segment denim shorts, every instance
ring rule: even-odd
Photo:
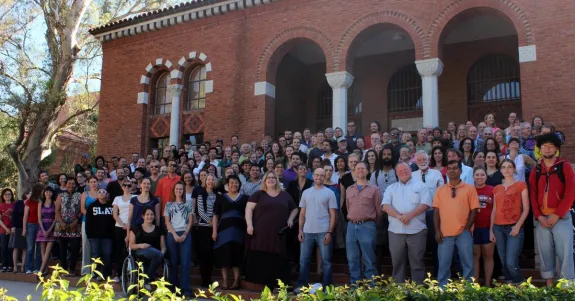
[[[477,245],[482,245],[491,243],[490,238],[490,230],[488,227],[484,228],[480,228],[476,227],[473,232],[473,236],[474,244]]]

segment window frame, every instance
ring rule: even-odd
[[[207,74],[206,65],[200,64],[192,67],[190,70],[186,79],[187,90],[184,108],[184,111],[188,111],[201,110],[205,109],[206,101],[206,92]],[[194,75],[197,70],[199,70],[199,79],[193,79]],[[195,91],[196,83],[198,87],[198,91]],[[193,97],[192,93],[196,93],[197,97]]]
[[[467,102],[468,106],[495,103],[504,103],[521,102],[521,82],[519,61],[505,54],[492,53],[483,56],[474,62],[467,72],[466,83]]]
[[[168,96],[168,90],[170,78],[169,76],[169,72],[165,71],[158,75],[155,81],[154,90],[154,99],[153,106],[151,111],[151,115],[155,115],[170,114],[171,110],[172,103]],[[165,81],[165,86],[159,86],[164,83]],[[163,98],[161,98],[161,93],[163,93]]]
[[[387,87],[387,106],[388,114],[412,112],[422,112],[422,79],[414,62],[400,68],[393,73],[388,82]]]

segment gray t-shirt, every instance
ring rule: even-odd
[[[329,209],[337,209],[336,197],[333,191],[326,187],[319,188],[313,187],[304,190],[300,202],[300,208],[306,208],[305,217],[305,222],[302,230],[306,233],[324,233],[329,231],[330,217]]]

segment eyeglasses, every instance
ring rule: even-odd
[[[160,166],[158,165],[151,165],[150,168],[160,168]]]
[[[105,194],[108,192],[105,190],[100,190],[96,193],[101,194]]]
[[[132,183],[128,184],[122,184],[123,187],[130,187]]]
[[[454,187],[452,187],[452,198],[455,198],[456,196],[456,188]]]
[[[131,184],[136,185],[137,185],[137,181],[131,181]]]
[[[167,166],[171,167],[175,167],[178,165],[174,164],[170,164]]]

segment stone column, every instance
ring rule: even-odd
[[[333,89],[332,106],[332,127],[334,128],[339,127],[345,131],[346,131],[347,119],[347,100],[348,88],[352,85],[354,78],[349,72],[345,71],[338,72],[328,73],[327,72],[326,77],[329,84]]]
[[[176,84],[170,84],[167,89],[166,96],[169,99],[171,99],[171,104],[170,127],[170,137],[169,141],[170,145],[175,145],[177,149],[179,147],[179,143],[181,139],[179,131],[180,117],[180,100],[182,89],[182,85]]]
[[[436,58],[421,60],[415,62],[419,73],[422,77],[422,94],[423,116],[423,126],[439,126],[438,99],[438,78],[441,74],[443,70],[443,64],[440,59]]]

